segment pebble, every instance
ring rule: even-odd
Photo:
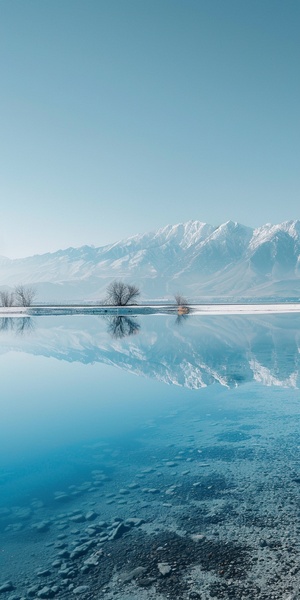
[[[40,570],[36,573],[38,577],[46,577],[50,575],[51,575],[51,571],[48,569],[43,569],[45,570]]]
[[[160,562],[158,564],[158,569],[161,574],[161,575],[165,576],[169,575],[172,569],[170,565],[168,563]]]
[[[90,588],[86,585],[82,585],[73,589],[73,593],[76,595],[81,594],[88,591],[89,589]]]
[[[89,521],[96,519],[98,515],[95,511],[88,511],[85,516],[85,518],[88,522]]]
[[[121,522],[113,531],[110,537],[111,540],[115,540],[120,538],[122,535],[130,530],[130,526],[126,525],[125,524]]]
[[[193,541],[196,542],[201,541],[205,539],[205,536],[202,534],[193,534],[190,536]]]
[[[76,546],[72,552],[71,551],[70,557],[71,559],[75,559],[87,553],[89,549],[90,545],[86,544],[82,544],[77,546]]]
[[[47,586],[44,586],[37,594],[38,598],[45,599],[54,597],[56,593],[53,589]]]
[[[120,574],[119,577],[119,581],[122,583],[128,583],[139,576],[140,575],[142,575],[146,570],[146,568],[141,566],[140,567],[136,567],[136,568],[129,572],[125,572]]]
[[[82,513],[80,513],[75,515],[74,515],[70,517],[70,519],[72,522],[79,523],[85,522],[86,518]]]
[[[64,492],[60,493],[56,493],[54,497],[55,501],[59,502],[66,501],[70,500],[70,495]]]

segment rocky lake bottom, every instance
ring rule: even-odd
[[[285,387],[262,386],[259,382],[250,382],[232,389],[213,386],[172,396],[172,386],[157,382],[154,387],[144,378],[143,385],[162,398],[164,389],[168,390],[168,400],[158,403],[153,415],[140,415],[130,430],[91,436],[88,440],[70,442],[61,447],[59,441],[50,451],[21,456],[13,465],[2,467],[0,478],[0,598],[4,600],[72,599],[91,600],[202,600],[221,599],[244,600],[297,600],[300,596],[300,454],[299,434],[300,410],[298,390]],[[113,422],[122,419],[117,407],[113,407]],[[127,373],[126,382],[138,379]],[[110,367],[112,374],[118,370]]]
[[[109,443],[101,441],[71,450],[67,459],[82,475],[51,493],[47,490],[19,505],[2,507],[0,512],[2,545],[0,593],[4,600],[56,598],[62,600],[69,598],[96,599],[199,599],[221,598],[244,599],[296,599],[299,593],[300,547],[300,449],[295,428],[295,418],[299,419],[298,407],[294,402],[292,414],[284,415],[280,403],[272,408],[272,419],[267,413],[267,406],[260,407],[259,416],[247,406],[247,410],[233,412],[228,405],[226,410],[214,406],[214,414],[199,415],[199,407],[193,401],[192,406],[163,414],[156,421],[145,423],[134,436]]]

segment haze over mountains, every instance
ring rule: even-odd
[[[195,302],[204,299],[275,298],[300,298],[300,220],[274,225],[268,224],[255,229],[230,221],[216,227],[197,221],[192,221],[162,228],[157,231],[138,235],[103,247],[86,246],[18,259],[0,258],[0,289],[11,288],[20,283],[33,285],[37,288],[39,302],[61,302],[102,301],[108,283],[113,279],[121,279],[135,283],[140,287],[143,299],[171,299],[174,293],[180,292]]]

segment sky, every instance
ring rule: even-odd
[[[297,0],[84,0],[0,0],[0,206],[1,210],[0,255],[16,258],[84,244],[99,246],[167,225],[196,219],[216,226],[230,219],[253,227],[299,218],[300,158],[300,35],[300,4]]]

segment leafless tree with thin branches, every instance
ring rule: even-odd
[[[107,295],[104,302],[106,305],[117,306],[137,305],[136,299],[140,296],[140,291],[137,286],[125,283],[124,282],[115,280],[111,282],[107,288]]]
[[[179,294],[175,294],[175,296],[174,297],[177,305],[180,306],[184,307],[187,306],[188,303],[186,298],[183,295]]]
[[[14,295],[16,300],[16,304],[19,306],[28,307],[26,306],[31,306],[36,295],[36,291],[35,289],[31,287],[27,287],[23,285],[19,285],[15,287]]]
[[[0,294],[0,301],[2,306],[5,307],[9,307],[13,306],[14,302],[14,294],[13,292],[5,291],[1,291]]]

